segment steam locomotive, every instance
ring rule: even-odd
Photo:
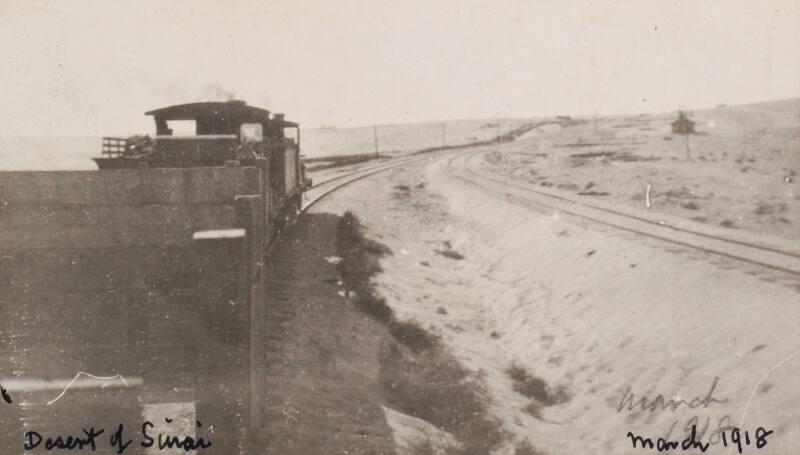
[[[299,210],[302,192],[311,185],[311,180],[306,177],[304,167],[300,159],[300,129],[297,123],[287,120],[283,113],[272,114],[267,110],[247,105],[244,101],[235,100],[224,102],[202,102],[169,106],[144,113],[154,118],[156,129],[155,137],[145,136],[134,136],[127,138],[103,137],[101,156],[93,159],[100,170],[117,169],[177,168],[196,167],[216,167],[230,165],[253,166],[259,158],[269,166],[269,183],[272,207],[278,208],[277,212]]]

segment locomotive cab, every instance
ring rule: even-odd
[[[248,105],[244,102],[236,100],[225,102],[204,102],[176,105],[150,111],[144,114],[153,117],[156,128],[155,137],[137,136],[125,139],[103,137],[102,156],[94,159],[100,169],[215,167],[224,166],[227,162],[236,161],[243,165],[254,165],[257,158],[266,158],[269,162],[268,184],[272,207],[284,207],[286,201],[292,201],[292,206],[299,206],[301,193],[310,182],[306,180],[299,154],[300,131],[298,124],[285,119],[283,113],[271,115],[270,111]]]
[[[270,115],[270,111],[251,106],[239,100],[224,102],[205,102],[176,105],[150,111],[145,114],[153,117],[156,129],[155,137],[137,136],[128,139],[112,138],[103,138],[102,157],[94,159],[100,169],[142,167],[160,168],[165,167],[197,167],[222,166],[228,160],[243,160],[266,156],[269,150],[279,148],[290,148],[299,152],[299,125],[285,119],[283,114]]]

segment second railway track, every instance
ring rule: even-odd
[[[748,240],[746,234],[723,235],[704,226],[695,226],[690,222],[660,215],[637,213],[633,210],[592,203],[573,196],[552,191],[544,191],[521,182],[515,182],[483,169],[478,171],[473,160],[482,156],[481,151],[471,151],[448,159],[447,167],[454,177],[485,189],[525,201],[547,210],[553,210],[586,220],[647,237],[787,273],[800,277],[800,254],[796,245],[787,240],[769,238],[753,235],[754,240]]]
[[[791,242],[778,239],[763,239],[763,235],[750,241],[745,234],[723,235],[704,226],[695,226],[692,222],[603,204],[592,203],[573,196],[553,191],[544,191],[521,182],[515,182],[483,169],[478,171],[473,160],[482,157],[486,149],[482,147],[478,149],[445,150],[402,158],[331,178],[315,185],[307,191],[302,206],[304,212],[335,191],[350,184],[379,173],[426,160],[431,160],[449,156],[447,167],[454,177],[493,192],[510,196],[532,204],[542,209],[553,210],[613,228],[674,244],[787,273],[800,277],[800,249]]]

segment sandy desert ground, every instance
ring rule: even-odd
[[[800,240],[800,99],[700,110],[692,114],[698,134],[684,136],[671,134],[670,123],[676,115],[641,116],[616,118],[583,119],[567,128],[551,125],[535,130],[489,162],[511,178],[559,189],[591,199],[606,200],[629,207],[645,208],[646,187],[651,186],[651,211],[678,216],[709,224],[758,232]]]
[[[635,454],[627,433],[682,441],[693,424],[710,453],[738,453],[734,447],[723,447],[721,434],[739,426],[755,441],[758,427],[773,431],[764,450],[746,445],[742,453],[794,454],[800,442],[797,377],[800,373],[800,279],[796,273],[777,270],[617,229],[526,201],[510,183],[674,219],[748,239],[768,240],[798,248],[800,216],[800,100],[721,108],[692,113],[700,134],[689,137],[689,158],[684,137],[670,135],[671,115],[586,119],[555,118],[529,120],[538,127],[513,142],[430,153],[427,160],[361,180],[329,196],[304,215],[277,246],[268,273],[269,372],[265,377],[267,429],[259,441],[265,453],[431,454]],[[348,150],[354,155],[372,147],[367,131],[330,131],[329,151]],[[425,146],[442,130],[428,126],[428,134],[409,127],[408,138],[423,133],[420,145],[398,133],[397,156]],[[494,137],[496,125],[475,121],[460,137]],[[509,186],[485,185],[464,177],[469,175],[508,180]],[[313,173],[314,180],[368,164]],[[650,184],[651,208],[645,208],[645,191]],[[67,167],[86,159],[72,157]]]
[[[797,214],[797,101],[773,105],[723,108],[694,114],[711,133],[692,137],[693,160],[687,161],[679,138],[666,139],[670,117],[600,120],[596,134],[592,123],[550,124],[511,144],[446,152],[423,163],[362,180],[314,207],[300,227],[312,230],[326,224],[314,221],[351,212],[359,219],[365,252],[358,259],[376,264],[351,294],[346,271],[335,264],[349,253],[328,245],[308,252],[308,258],[320,270],[305,279],[338,288],[330,303],[291,318],[321,318],[317,323],[297,323],[295,355],[311,363],[327,358],[326,365],[304,375],[304,384],[288,386],[289,372],[274,382],[285,385],[278,396],[318,397],[291,408],[297,416],[316,415],[301,426],[322,441],[349,441],[349,453],[390,453],[386,440],[391,436],[396,453],[483,453],[510,454],[643,453],[632,447],[626,432],[681,441],[695,423],[699,440],[712,444],[707,453],[736,453],[736,449],[722,446],[721,432],[738,426],[754,440],[758,426],[773,431],[764,450],[744,446],[744,453],[794,454],[800,441],[796,379],[800,373],[799,278],[791,274],[648,238],[529,204],[509,193],[461,179],[464,169],[488,175],[501,172],[539,187],[545,181],[566,195],[595,190],[587,196],[643,210],[642,182],[653,185],[653,210],[715,226],[730,218],[734,225],[714,228],[758,232],[795,245]],[[363,391],[358,414],[348,414],[331,399],[353,379],[346,373],[355,374]],[[373,422],[360,439],[350,434],[349,421],[374,419],[380,407],[385,423]],[[317,314],[345,307],[349,318],[341,331]],[[308,339],[335,338],[333,351]],[[437,342],[420,335],[407,338],[413,327],[424,329]],[[761,204],[784,207],[773,213],[757,213]],[[661,396],[663,401],[651,408],[640,406],[642,396],[652,402]],[[754,133],[749,126],[772,124],[776,129]],[[301,439],[293,428],[286,427],[284,440]],[[662,402],[680,403],[673,410]],[[563,146],[576,143],[604,145]],[[698,209],[683,207],[693,201]]]

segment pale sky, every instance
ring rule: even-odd
[[[800,0],[595,0],[560,0],[330,1],[326,0],[238,1],[80,1],[40,2],[0,0],[0,107],[0,136],[93,136],[152,132],[153,127],[143,111],[175,103],[224,99],[230,95],[275,112],[283,112],[306,127],[325,125],[342,126],[501,116],[529,117],[562,114],[578,115],[659,112],[800,96]]]

